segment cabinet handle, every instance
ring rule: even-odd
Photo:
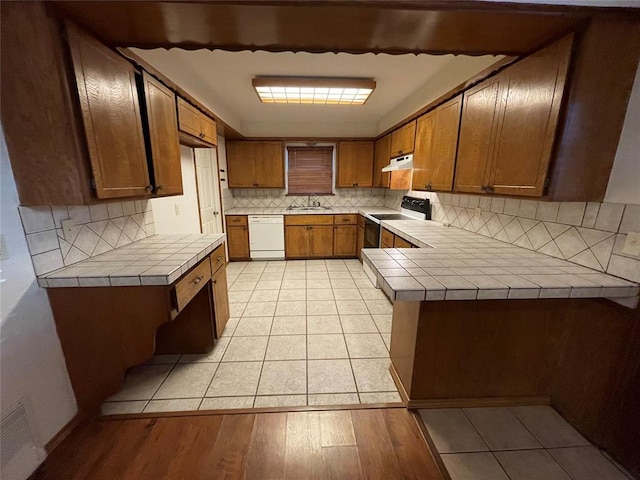
[[[145,190],[151,191],[153,189],[152,185],[147,185],[145,188]]]
[[[203,276],[199,276],[195,278],[192,283],[197,284],[201,282],[203,278]]]
[[[158,185],[156,188],[158,191],[164,188],[163,187],[162,185]]]
[[[217,259],[218,262],[222,260],[223,257],[222,256],[218,256]]]
[[[489,193],[493,192],[494,190],[495,189],[491,186],[486,186],[486,192]]]

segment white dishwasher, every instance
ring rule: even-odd
[[[284,238],[284,215],[249,215],[248,220],[250,244],[250,257],[253,259],[285,259]]]

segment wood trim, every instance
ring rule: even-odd
[[[445,465],[435,445],[421,416],[417,410],[409,409],[409,411],[413,416],[416,423],[421,433],[423,438],[427,444],[430,452],[443,479],[444,480],[452,480]]]
[[[123,57],[138,67],[146,71],[176,93],[180,97],[186,100],[204,114],[216,121],[218,133],[226,139],[233,140],[244,139],[244,136],[234,129],[195,98],[166,76],[128,48],[124,47],[117,47],[116,50]],[[205,147],[211,147],[210,143],[202,142]]]
[[[413,409],[429,409],[452,408],[496,407],[511,406],[546,405],[551,405],[551,396],[534,396],[532,397],[501,397],[479,398],[461,398],[425,400],[409,400],[406,408]]]
[[[234,409],[223,409],[188,411],[170,412],[146,413],[111,415],[106,415],[100,418],[106,421],[112,420],[133,419],[197,416],[224,415],[268,413],[293,412],[328,411],[351,410],[361,410],[387,408],[405,408],[404,404],[398,403],[351,404],[320,406],[277,407],[252,408]]]
[[[485,80],[495,75],[519,59],[519,57],[513,56],[505,56],[504,58],[496,62],[470,78],[429,103],[417,111],[378,135],[374,140],[377,140],[390,133],[417,119],[419,117],[425,114],[450,100],[457,95]]]
[[[393,363],[390,362],[389,371],[396,386],[398,390],[399,395],[400,395],[405,406],[406,406],[410,403],[409,397],[399,376],[397,372]]]
[[[78,426],[81,422],[87,418],[87,417],[79,412],[74,415],[71,420],[64,425],[45,445],[45,451],[49,454]]]

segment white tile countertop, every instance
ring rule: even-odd
[[[436,222],[425,222],[413,220],[391,220],[382,222],[383,227],[410,242],[422,248],[416,249],[363,249],[363,262],[376,278],[379,286],[393,299],[403,301],[415,301],[542,298],[605,298],[630,299],[623,304],[630,306],[637,302],[640,289],[638,285],[623,279],[470,232],[453,227],[446,227]]]
[[[38,277],[39,285],[46,288],[67,287],[132,286],[147,285],[170,285],[209,254],[225,240],[225,234],[178,234],[174,235],[162,234],[152,236]]]
[[[398,213],[400,211],[386,207],[356,206],[333,206],[329,209],[317,210],[303,210],[299,209],[293,210],[289,210],[286,208],[259,208],[255,207],[247,208],[233,208],[225,211],[225,215],[266,215],[270,214],[275,215],[297,215],[322,214],[326,215],[341,214],[359,214],[364,215],[371,214]]]

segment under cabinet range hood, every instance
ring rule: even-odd
[[[391,159],[390,164],[387,166],[382,168],[382,172],[390,172],[402,170],[411,170],[413,167],[413,154],[409,154]]]

